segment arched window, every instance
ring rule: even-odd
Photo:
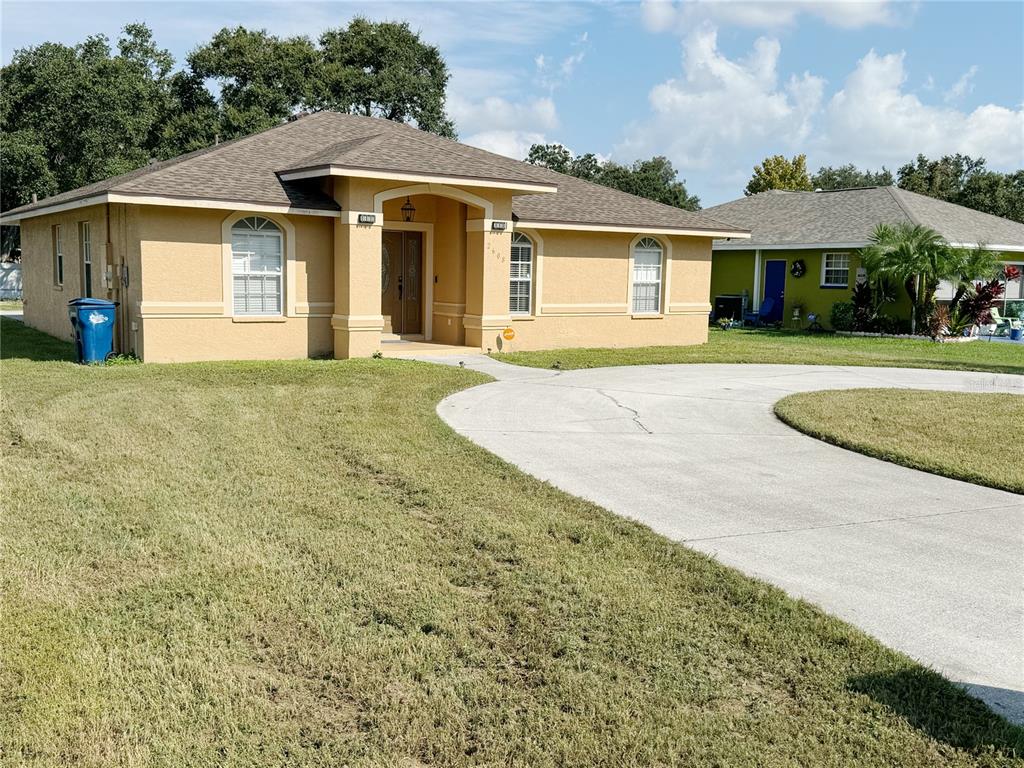
[[[510,276],[510,289],[509,310],[511,314],[529,314],[531,310],[533,246],[531,240],[520,232],[515,232],[512,236]]]
[[[658,314],[661,309],[662,259],[663,251],[660,243],[652,238],[644,236],[633,248],[633,288],[632,313],[639,313]]]
[[[232,226],[231,233],[233,290],[233,310],[235,315],[276,315],[282,313],[283,238],[281,230],[274,222],[262,217],[253,216],[241,219]]]

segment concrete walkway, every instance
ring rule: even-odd
[[[1024,394],[1024,378],[1010,375],[884,368],[760,365],[693,365],[622,367],[559,372],[509,366],[482,356],[462,359],[466,366],[492,374],[498,381],[452,395],[438,406],[438,414],[457,431],[528,472],[742,570],[812,602],[961,683],[1003,715],[1024,723],[1024,497],[915,471],[837,448],[798,433],[775,419],[771,404],[792,392],[858,387],[896,387]],[[459,357],[431,361],[458,365]]]

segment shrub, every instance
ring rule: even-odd
[[[142,361],[132,353],[127,354],[118,354],[109,356],[105,361],[105,364],[109,366],[120,366],[141,364]]]
[[[994,279],[986,283],[976,283],[973,290],[962,298],[958,308],[962,316],[967,319],[973,324],[983,324],[991,321],[991,309],[1003,295],[1005,287],[999,279]]]
[[[963,336],[975,323],[973,317],[964,312],[962,305],[957,305],[948,310],[948,334],[951,336]]]
[[[868,282],[855,284],[852,297],[852,305],[854,310],[853,323],[853,329],[857,331],[870,331],[874,318],[874,311],[872,289]]]
[[[928,315],[926,327],[928,335],[933,338],[937,338],[949,334],[949,329],[950,317],[947,305],[936,305]]]
[[[850,331],[854,329],[855,323],[855,310],[854,305],[850,302],[838,302],[833,304],[830,314],[830,324],[833,330],[842,331]]]
[[[885,315],[880,315],[875,318],[873,327],[876,332],[885,334],[894,335],[905,333],[909,333],[909,323],[905,321]]]

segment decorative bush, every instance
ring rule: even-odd
[[[857,331],[867,331],[872,330],[874,314],[873,290],[868,282],[856,283],[853,291],[852,302],[854,310],[853,329]]]
[[[833,304],[830,313],[830,324],[833,330],[842,331],[850,331],[854,330],[855,322],[855,309],[852,302],[838,302]]]
[[[991,309],[1003,295],[1005,288],[1000,279],[994,279],[986,283],[976,283],[973,290],[963,297],[959,304],[959,312],[964,318],[969,319],[972,324],[983,324],[991,322]]]
[[[891,335],[906,334],[910,332],[909,321],[903,320],[885,315],[878,315],[875,319],[873,327],[876,332]]]
[[[933,338],[948,335],[950,318],[948,306],[944,305],[936,305],[928,315],[926,328],[929,336]]]

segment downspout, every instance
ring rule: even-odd
[[[111,294],[111,300],[118,302],[116,313],[118,329],[115,340],[116,352],[123,353],[126,348],[125,342],[126,336],[125,324],[127,315],[125,309],[121,287],[121,273],[120,264],[116,263],[112,238],[111,215],[111,204],[107,201],[105,208],[106,241],[105,248],[106,263],[111,270],[111,278],[109,282]]]
[[[121,341],[123,321],[121,317],[121,311],[119,297],[120,293],[118,289],[118,271],[114,263],[113,248],[111,237],[110,204],[108,200],[105,204],[105,240],[104,249],[105,277],[110,300],[118,302],[116,313],[118,332],[115,337],[115,352],[121,352]]]

